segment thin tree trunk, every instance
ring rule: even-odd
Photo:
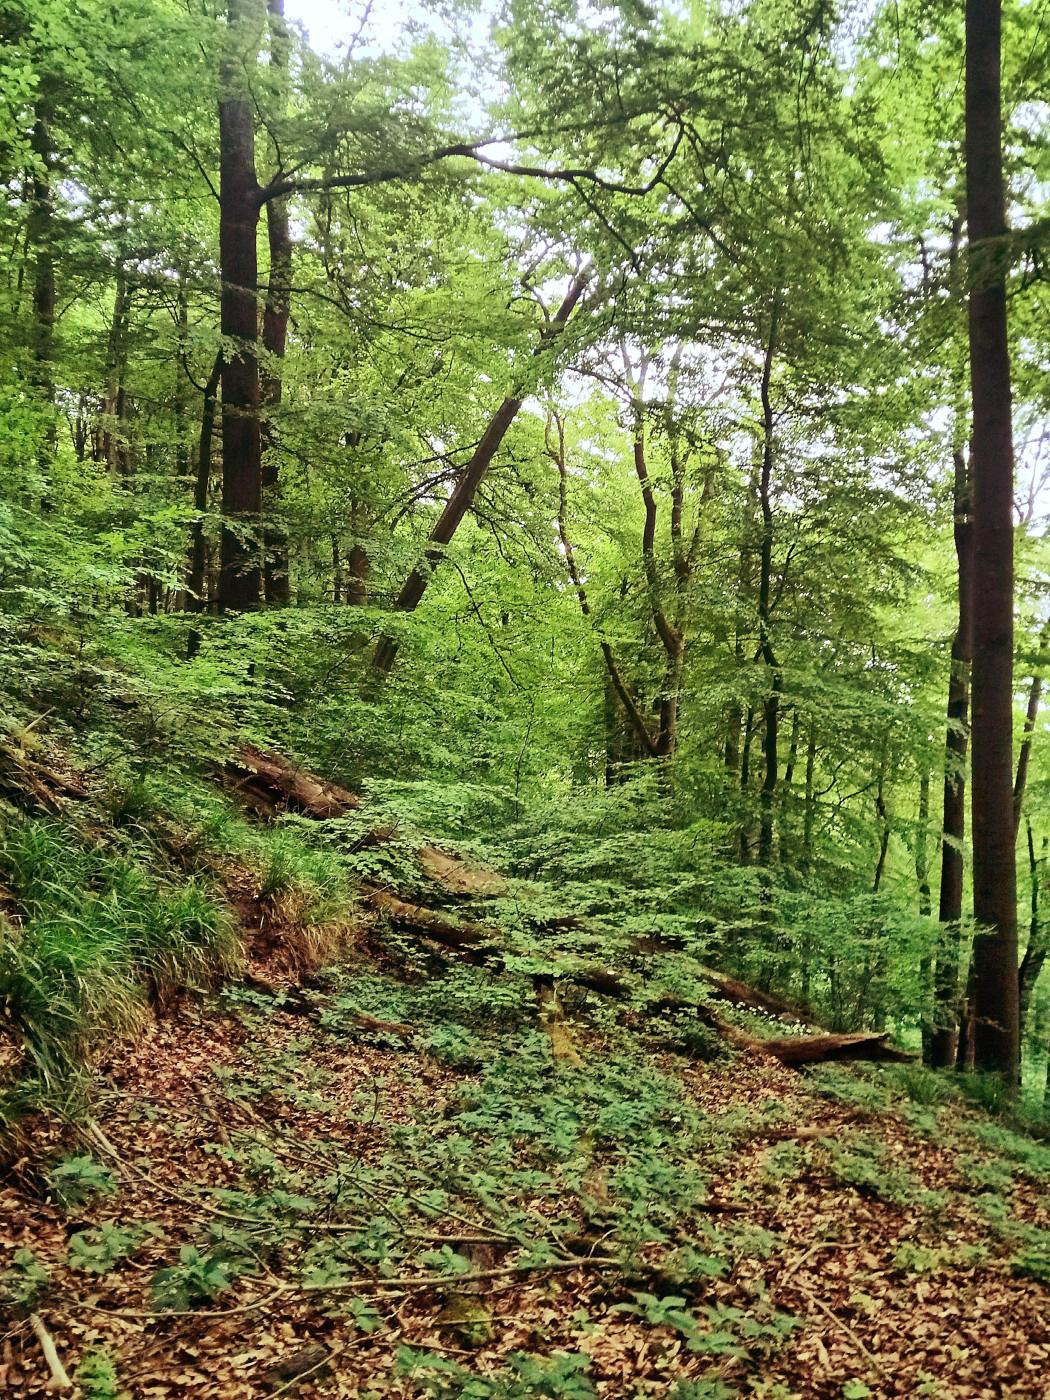
[[[54,210],[52,185],[53,153],[49,128],[50,115],[45,100],[38,99],[30,143],[36,163],[33,173],[30,205],[27,224],[27,240],[33,261],[33,318],[31,346],[35,384],[50,403],[54,398],[53,366],[56,301],[54,250]]]
[[[981,582],[974,604],[972,791],[974,915],[977,928],[973,952],[974,982],[975,1067],[1001,1073],[1011,1085],[1016,1080],[1019,1050],[1015,855],[1013,821],[1013,456],[1010,369],[1005,278],[1007,233],[1001,135],[1001,0],[966,0],[966,180],[968,197],[970,374],[973,406],[972,453],[974,496],[975,571]]]
[[[463,518],[471,507],[478,489],[486,477],[493,459],[524,401],[525,385],[506,399],[495,412],[429,536],[430,544],[423,564],[414,569],[400,591],[395,606],[399,611],[413,611],[422,599],[432,576]],[[586,270],[574,278],[564,299],[533,353],[537,356],[547,349],[552,339],[560,334],[590,280],[590,271]],[[399,649],[396,639],[386,635],[380,640],[373,658],[373,667],[384,674],[391,671]]]
[[[939,907],[938,916],[942,927],[935,965],[935,1024],[930,1045],[930,1063],[946,1069],[955,1064],[959,1034],[959,976],[966,812],[966,760],[969,737],[970,670],[973,648],[974,575],[972,502],[969,469],[961,442],[953,450],[953,515],[958,584],[958,620],[952,643],[947,703]]]
[[[928,848],[928,835],[930,800],[930,775],[928,770],[924,770],[920,778],[918,812],[915,852],[915,866],[918,891],[919,912],[921,917],[929,917],[932,911],[932,900],[929,873]],[[931,982],[934,962],[932,949],[928,949],[920,959],[920,975],[922,987],[932,992]],[[924,1063],[930,1064],[933,1028],[929,1016],[924,1014],[922,1018],[921,1031]]]
[[[1039,641],[1039,653],[1033,671],[1026,712],[1013,787],[1013,813],[1015,837],[1019,826],[1029,767],[1033,738],[1041,701],[1044,658],[1047,648],[1050,644],[1050,622],[1042,630]]]
[[[221,610],[245,611],[260,607],[262,576],[259,530],[262,495],[257,293],[258,287],[257,231],[260,211],[260,192],[256,177],[253,103],[245,74],[256,62],[261,29],[259,0],[230,0],[225,53],[220,74],[220,257],[222,334],[233,347],[222,366],[223,477],[222,484],[222,526],[219,601]]]
[[[128,477],[131,473],[130,455],[127,438],[126,419],[127,396],[126,383],[127,361],[127,343],[130,309],[130,294],[123,256],[119,255],[115,274],[114,304],[107,348],[107,385],[104,406],[103,444],[102,455],[113,477]]]
[[[927,918],[932,912],[932,904],[927,845],[930,801],[930,775],[928,770],[924,770],[920,779],[915,860],[919,902],[919,914]]]
[[[1041,870],[1045,867],[1047,839],[1043,840],[1042,854],[1037,857],[1033,832],[1030,820],[1026,820],[1027,845],[1029,861],[1030,887],[1030,916],[1028,941],[1025,953],[1020,965],[1018,977],[1019,999],[1019,1023],[1020,1033],[1023,1038],[1034,989],[1047,958],[1048,948],[1040,916],[1040,896]]]
[[[195,515],[191,533],[188,586],[188,610],[201,613],[206,607],[206,546],[204,519],[208,505],[216,404],[223,365],[223,355],[221,349],[217,354],[204,391],[193,500]]]
[[[816,733],[815,725],[811,724],[809,729],[806,754],[804,811],[802,853],[800,864],[803,871],[808,871],[812,863],[813,841],[816,810],[815,781]]]
[[[579,603],[582,615],[588,620],[591,616],[590,602],[577,565],[575,553],[567,527],[567,486],[568,476],[565,450],[564,423],[559,414],[552,414],[557,433],[557,444],[551,444],[548,434],[548,454],[557,465],[559,476],[559,501],[557,523],[567,570]],[[623,678],[611,645],[604,639],[598,639],[610,684],[620,702],[636,736],[649,756],[656,757],[660,752],[657,738],[653,736],[632,691]]]
[[[873,894],[879,893],[885,869],[891,831],[891,824],[888,805],[885,796],[885,780],[886,760],[885,751],[880,761],[875,805],[880,824],[879,849],[873,883]]]
[[[264,596],[267,604],[286,605],[291,600],[287,532],[273,519],[279,479],[274,416],[282,401],[283,362],[286,351],[291,293],[293,256],[288,196],[270,199],[266,205],[269,264],[267,296],[263,316],[263,343],[266,359],[260,389],[262,408],[262,503],[266,518],[263,535],[264,561]],[[283,111],[289,60],[290,38],[284,14],[284,0],[268,0],[270,23],[270,64],[275,73]]]
[[[759,486],[759,497],[762,525],[758,606],[759,634],[759,651],[767,669],[767,691],[763,704],[764,732],[764,773],[760,797],[759,862],[764,867],[771,862],[774,844],[774,812],[778,774],[778,746],[780,702],[782,678],[770,635],[770,615],[772,576],[773,522],[771,490],[774,444],[774,419],[771,394],[771,379],[777,340],[779,301],[775,300],[773,305],[760,385],[763,442]]]
[[[656,748],[660,756],[672,756],[677,744],[678,711],[685,639],[680,630],[668,617],[662,602],[655,546],[658,509],[647,465],[642,397],[647,361],[643,359],[636,378],[632,373],[625,345],[623,351],[624,365],[634,396],[632,456],[643,502],[644,518],[642,540],[642,558],[653,622],[667,657],[667,680],[658,702],[659,720]],[[679,563],[682,504],[680,484],[672,489],[672,549],[677,579],[681,582],[686,578],[687,562],[683,555]]]

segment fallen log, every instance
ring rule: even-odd
[[[328,782],[278,754],[245,745],[225,764],[224,775],[227,784],[246,804],[265,817],[272,817],[276,812],[289,811],[323,820],[341,816],[360,807],[360,798],[336,784]]]
[[[424,873],[437,884],[450,894],[466,897],[498,896],[507,890],[507,881],[503,876],[494,871],[472,864],[460,857],[441,850],[433,845],[426,845],[417,851],[417,857]]]
[[[704,967],[699,967],[698,972],[712,987],[716,995],[771,1014],[790,1017],[802,1024],[813,1026],[817,1024],[801,1009],[787,1000],[759,990],[737,979]]]
[[[500,930],[469,921],[452,918],[440,911],[403,900],[390,891],[373,887],[365,887],[363,891],[366,902],[373,908],[387,915],[394,923],[422,933],[427,937],[454,947],[482,945],[500,939]]]
[[[267,981],[253,973],[245,972],[239,979],[242,985],[270,997],[278,1004],[281,1011],[319,1021],[325,998],[312,995],[302,987],[294,984],[280,985]],[[387,1021],[358,1010],[352,1010],[344,1006],[340,1010],[340,1017],[367,1031],[386,1034],[405,1039],[411,1039],[418,1033],[417,1028],[407,1024]]]
[[[719,1022],[716,1027],[730,1043],[749,1051],[773,1056],[788,1068],[823,1062],[857,1060],[911,1063],[915,1056],[889,1043],[889,1032],[828,1033],[817,1035],[766,1039],[749,1035],[734,1027]]]

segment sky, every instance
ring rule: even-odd
[[[286,14],[288,18],[301,24],[307,30],[313,48],[333,58],[358,33],[367,14],[359,51],[390,51],[397,48],[411,21],[425,21],[430,28],[440,28],[432,16],[425,16],[424,7],[418,0],[375,0],[369,5],[366,0],[286,0]]]

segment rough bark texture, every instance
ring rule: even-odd
[[[429,536],[430,544],[423,563],[412,571],[399,593],[395,606],[400,611],[413,611],[422,599],[433,573],[462,520],[472,505],[475,497],[507,432],[521,407],[525,395],[523,391],[507,397],[495,412]],[[576,276],[534,353],[538,355],[548,348],[552,338],[559,335],[590,280],[590,272],[584,272]],[[393,637],[383,637],[378,645],[373,660],[375,670],[389,672],[397,657],[398,643]]]
[[[257,353],[258,329],[258,264],[256,239],[260,210],[260,195],[255,166],[254,112],[245,72],[256,60],[258,39],[258,0],[230,0],[226,54],[222,64],[219,112],[220,138],[220,228],[221,334],[234,344],[222,368],[223,473],[222,496],[223,517],[219,598],[221,610],[245,611],[259,607],[262,596],[261,550],[258,535],[262,501],[259,368]]]
[[[976,589],[974,607],[972,790],[974,916],[980,930],[974,944],[974,1052],[976,1068],[1001,1072],[1011,1083],[1016,1078],[1019,1047],[1015,862],[1012,783],[1013,561],[1013,453],[1005,275],[1007,235],[1001,137],[1001,0],[966,0],[966,169],[969,239],[969,312],[970,372],[973,407],[972,452]]]

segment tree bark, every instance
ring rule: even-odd
[[[31,344],[35,382],[49,401],[53,399],[54,328],[56,305],[54,252],[54,212],[52,183],[53,155],[49,127],[49,114],[46,102],[41,98],[36,105],[30,145],[37,164],[33,172],[27,236],[33,259],[33,321]]]
[[[762,458],[759,476],[759,498],[762,524],[758,608],[759,634],[759,652],[766,666],[768,687],[763,703],[764,734],[763,739],[764,774],[760,797],[760,817],[758,859],[760,865],[768,866],[772,859],[774,844],[774,812],[778,773],[778,746],[780,701],[782,678],[770,635],[773,537],[773,518],[771,492],[774,446],[774,418],[771,393],[772,370],[776,351],[780,301],[775,299],[771,313],[760,386],[762,413]]]
[[[1039,652],[1033,671],[1013,788],[1013,813],[1015,837],[1019,827],[1027,780],[1033,739],[1040,706],[1043,683],[1043,668],[1045,654],[1050,643],[1050,624],[1046,624],[1042,630],[1039,641]]]
[[[1029,861],[1030,887],[1030,921],[1027,947],[1021,962],[1018,975],[1019,1007],[1019,1032],[1023,1038],[1031,1003],[1032,994],[1047,958],[1048,947],[1040,912],[1040,895],[1041,873],[1046,861],[1047,841],[1044,837],[1041,855],[1037,856],[1031,822],[1026,820],[1027,845]]]
[[[413,611],[419,604],[434,572],[486,476],[493,459],[524,401],[525,385],[514,394],[506,398],[495,412],[429,536],[430,544],[423,563],[412,571],[399,594],[394,606],[400,611]],[[585,270],[574,278],[565,297],[533,353],[537,356],[547,349],[552,339],[560,334],[590,280],[590,270]],[[380,640],[373,658],[373,667],[384,674],[391,671],[399,649],[397,640],[386,635]]]
[[[974,1056],[977,1069],[1000,1072],[1011,1085],[1016,1080],[1019,1048],[1016,901],[1012,779],[1013,657],[1013,451],[1005,273],[1007,232],[1001,132],[1001,0],[966,0],[966,174],[968,211],[970,375],[973,406],[972,447],[975,571],[981,582],[974,601],[972,792],[974,916],[978,927],[974,945]]]
[[[206,576],[207,555],[204,520],[208,505],[216,404],[223,366],[223,356],[221,348],[217,353],[208,381],[205,385],[194,488],[194,506],[195,516],[191,532],[188,587],[189,598],[188,611],[201,612],[207,607]]]
[[[268,200],[266,207],[269,265],[267,294],[263,315],[263,346],[266,358],[260,389],[262,448],[262,505],[265,516],[263,535],[264,563],[263,592],[267,604],[287,605],[291,598],[287,533],[273,517],[279,482],[279,469],[276,454],[275,412],[281,405],[283,386],[283,362],[286,351],[291,293],[293,255],[288,196]],[[290,38],[285,18],[285,0],[267,0],[270,23],[270,64],[276,75],[280,106],[283,110],[289,63]]]
[[[262,498],[257,289],[258,285],[257,230],[260,211],[260,191],[256,176],[253,104],[247,75],[256,64],[261,27],[259,0],[230,0],[225,52],[220,73],[220,232],[221,332],[233,346],[222,367],[223,477],[219,603],[221,610],[244,611],[259,608],[262,594],[261,542],[258,538]]]
[[[970,471],[961,442],[953,450],[953,515],[958,584],[958,620],[952,644],[947,704],[939,908],[938,915],[942,928],[935,966],[935,1025],[929,1047],[933,1066],[950,1068],[955,1062],[959,1031],[959,969],[964,870],[966,762],[969,735],[970,672],[973,650],[974,590],[974,541]]]

